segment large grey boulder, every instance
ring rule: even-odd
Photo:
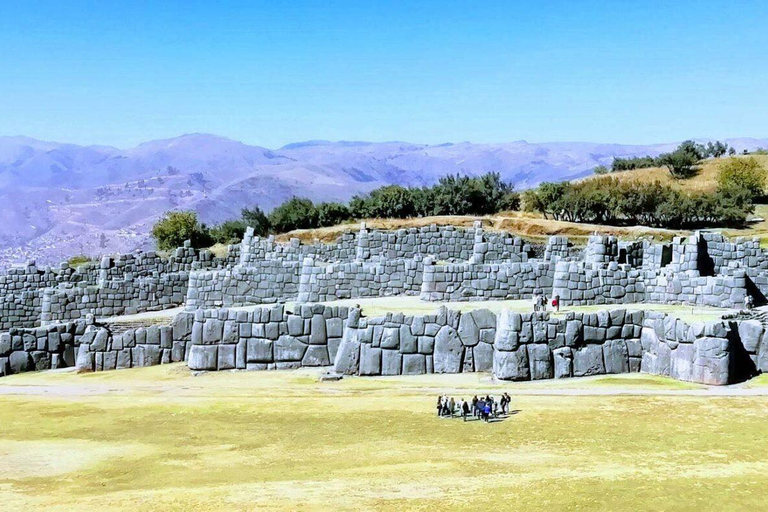
[[[670,368],[670,376],[676,379],[686,381],[693,381],[693,370],[695,354],[694,345],[689,343],[679,343],[677,348],[671,351]]]
[[[247,362],[260,363],[270,363],[274,361],[273,342],[270,340],[262,338],[252,338],[247,340],[246,358]],[[296,360],[294,359],[279,359],[282,360]]]
[[[16,374],[31,371],[34,369],[32,360],[28,352],[24,351],[13,351],[9,357],[10,372]],[[86,370],[91,371],[93,370],[93,355],[86,350],[86,352],[90,354],[90,358],[91,366]],[[77,370],[80,370],[79,366]]]
[[[551,355],[548,344],[529,344],[527,346],[530,369],[530,376],[531,380],[549,379],[553,378],[553,368]]]
[[[396,350],[382,350],[382,358],[381,375],[399,375],[401,370],[402,360],[402,354]]]
[[[218,345],[191,345],[188,361],[188,367],[192,370],[200,371],[207,370],[217,370],[218,359],[217,361]]]
[[[312,367],[317,366],[327,366],[331,364],[328,352],[327,346],[321,345],[310,345],[307,349],[302,360],[302,366]]]
[[[217,319],[207,318],[202,327],[202,344],[213,344],[221,342],[223,335],[223,329],[224,325],[223,322]]]
[[[755,320],[746,320],[738,323],[738,332],[741,343],[746,351],[752,354],[758,353],[760,342],[764,333],[763,325],[759,322]]]
[[[520,346],[516,351],[502,351],[496,350],[494,354],[493,371],[495,377],[502,380],[530,380],[530,373],[528,363],[528,353],[525,346]]]
[[[508,351],[513,351],[517,349],[520,342],[520,332],[522,329],[522,319],[520,314],[504,309],[500,314],[497,325],[494,345],[497,350]]]
[[[327,332],[325,318],[320,314],[316,314],[312,316],[310,324],[310,334],[309,343],[312,345],[323,345],[327,343]]]
[[[383,329],[382,336],[380,342],[380,347],[384,349],[398,349],[400,345],[400,331],[399,327],[386,327]]]
[[[604,343],[602,347],[603,351],[603,356],[605,367],[605,372],[610,374],[629,373],[629,354],[627,346],[624,340],[616,339],[618,340],[609,340]]]
[[[474,368],[476,372],[489,372],[493,370],[493,358],[494,348],[492,344],[481,342],[473,348]]]
[[[447,325],[440,328],[436,336],[433,358],[434,373],[459,373],[461,370],[463,350],[463,345],[455,329]]]
[[[426,356],[422,354],[403,354],[402,359],[402,375],[421,375],[426,373]]]
[[[369,344],[361,344],[359,374],[364,376],[367,375],[372,376],[381,374],[382,350]]]
[[[565,378],[572,377],[573,373],[572,366],[572,349],[569,347],[564,347],[553,350],[554,368],[554,378]]]
[[[603,351],[601,345],[590,344],[573,351],[573,375],[577,377],[583,376],[605,374],[605,368],[603,360]]]
[[[463,313],[460,318],[458,330],[458,334],[460,339],[465,346],[473,346],[479,343],[480,330],[475,321],[472,315],[468,313]]]
[[[146,367],[160,364],[161,360],[161,350],[159,345],[148,345],[138,345],[132,349],[132,361],[134,367]]]
[[[334,371],[341,374],[348,375],[356,375],[359,371],[360,349],[361,344],[358,339],[358,329],[354,328],[347,328],[337,351],[334,363]]]
[[[75,366],[78,372],[87,372],[94,371],[95,365],[95,360],[94,353],[90,351],[90,346],[86,344],[81,344],[77,351]],[[11,353],[11,362],[12,370],[16,373],[13,363],[13,357],[17,352]],[[27,358],[29,357],[24,353]]]
[[[218,370],[236,369],[236,355],[237,345],[233,345],[219,345],[218,352]]]
[[[301,361],[307,349],[307,345],[303,343],[295,337],[288,335],[281,335],[274,343],[274,357],[276,362]]]
[[[697,339],[694,343],[694,360],[692,372],[692,381],[700,383],[714,385],[725,385],[730,383],[731,353],[729,340],[724,338],[705,337]]]

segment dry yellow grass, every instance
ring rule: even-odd
[[[483,374],[382,378],[351,378],[336,382],[317,382],[316,371],[216,373],[194,377],[181,366],[171,365],[86,375],[43,373],[7,377],[0,382],[0,468],[0,510],[98,511],[217,510],[395,511],[410,510],[513,510],[528,511],[579,510],[602,511],[670,510],[681,511],[762,510],[768,494],[768,448],[762,439],[768,412],[765,398],[694,396],[553,396],[521,394],[526,390],[572,387],[580,381],[494,384]],[[433,411],[434,396],[447,392],[459,398],[478,393],[498,393],[510,391],[517,414],[498,424],[438,419]],[[696,390],[701,387],[636,374],[583,381],[597,393],[608,389]]]

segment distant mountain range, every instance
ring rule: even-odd
[[[192,134],[170,139],[150,141],[128,150],[102,146],[85,146],[41,141],[25,137],[0,137],[0,266],[35,258],[39,263],[54,263],[78,254],[95,255],[151,247],[148,231],[159,216],[169,209],[195,209],[205,222],[213,223],[238,216],[242,207],[258,205],[267,211],[294,194],[316,200],[346,200],[355,195],[386,184],[429,185],[448,173],[479,175],[493,170],[520,189],[534,186],[543,181],[570,180],[588,175],[597,164],[609,165],[614,157],[655,155],[675,148],[677,142],[648,145],[626,145],[573,142],[563,143],[530,143],[523,141],[498,144],[465,143],[430,145],[395,142],[382,143],[313,141],[289,144],[275,151],[212,135]],[[768,146],[768,139],[727,139],[737,150]]]

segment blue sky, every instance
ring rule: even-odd
[[[312,139],[428,142],[581,141],[648,143],[700,137],[768,136],[768,2],[655,1],[570,1],[272,2],[188,2],[75,2],[53,1],[4,2],[0,7],[0,135],[27,135],[48,140],[127,147],[147,140],[205,131],[272,148],[291,142]]]

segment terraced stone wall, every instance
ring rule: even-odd
[[[333,361],[344,331],[344,326],[351,313],[349,308],[315,304],[297,306],[296,311],[286,311],[283,305],[257,308],[251,311],[239,311],[224,309],[198,310],[194,312],[194,322],[192,327],[188,363],[190,370],[217,370],[236,369],[261,370],[327,366]]]
[[[295,299],[299,294],[299,287],[301,272],[301,263],[296,261],[264,260],[251,262],[249,266],[236,266],[229,269],[214,271],[200,271],[190,273],[189,284],[185,305],[189,309],[220,307],[229,307],[250,304],[262,304]]]
[[[521,263],[468,263],[437,265],[425,262],[420,298],[425,301],[512,300],[529,298],[536,293],[551,295],[554,275],[554,263],[545,261],[535,260]]]
[[[416,375],[430,373],[453,373],[483,371],[491,371],[493,363],[494,341],[496,330],[496,316],[488,310],[479,310],[463,313],[441,307],[435,314],[419,316],[392,314],[375,318],[350,318],[334,362],[335,371],[342,374],[367,376],[378,375]]]
[[[298,297],[298,302],[323,302],[341,299],[371,297],[381,297],[403,295],[417,295],[422,287],[423,263],[419,256],[413,259],[399,259],[391,260],[385,259],[328,264],[318,263],[308,259],[302,265]]]
[[[78,320],[45,327],[29,328],[13,328],[6,332],[0,333],[0,376],[27,372],[69,367],[74,366],[75,362],[75,355],[77,344],[88,328],[86,320]]]
[[[106,281],[96,286],[47,288],[43,293],[41,320],[43,324],[80,318],[90,314],[99,317],[105,317],[133,314],[150,311],[158,311],[178,306],[183,303],[186,296],[189,277],[188,272],[179,272],[156,277]]]

